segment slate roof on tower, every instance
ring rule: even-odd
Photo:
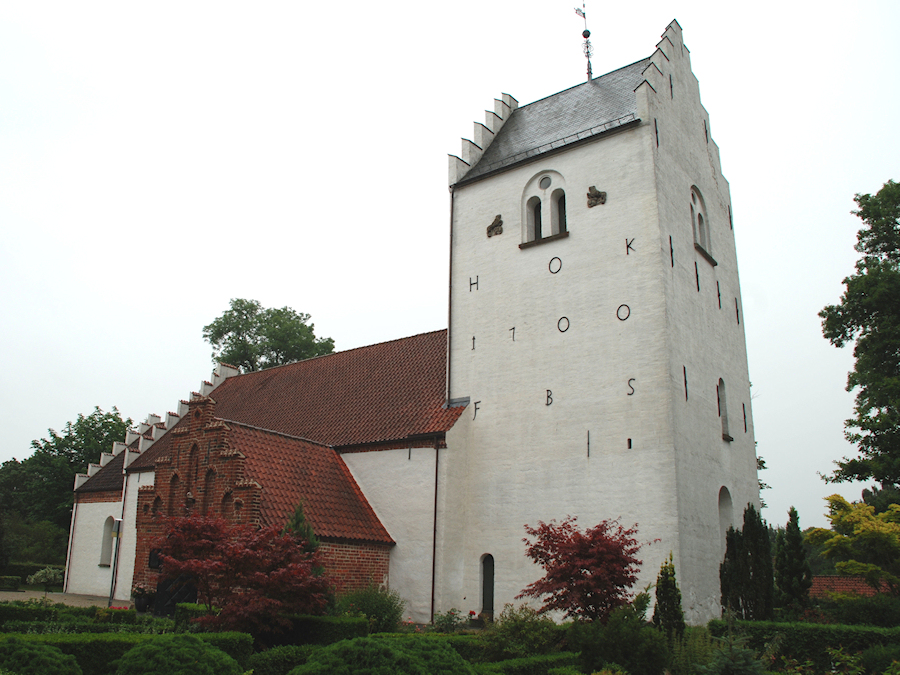
[[[480,159],[463,177],[462,183],[589,138],[637,119],[637,111],[635,90],[644,79],[643,72],[651,60],[647,58],[561,92],[517,108],[499,131]]]

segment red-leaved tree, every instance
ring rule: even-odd
[[[317,614],[323,611],[327,603],[328,581],[321,573],[321,563],[316,552],[304,551],[305,541],[272,527],[258,528],[247,525],[233,525],[223,518],[194,515],[186,517],[166,519],[164,534],[158,541],[163,577],[171,579],[181,577],[196,586],[200,600],[206,605],[210,613],[199,620],[202,624],[221,630],[241,630],[257,635],[289,627],[290,623],[285,615],[294,613]],[[214,606],[220,611],[213,615]]]
[[[545,576],[525,588],[517,598],[532,597],[545,600],[541,612],[556,610],[564,612],[565,616],[584,620],[605,622],[611,610],[626,604],[631,596],[630,589],[636,581],[642,561],[635,557],[642,546],[634,537],[638,526],[625,529],[616,521],[605,520],[593,527],[581,532],[576,525],[576,517],[568,516],[561,522],[539,523],[536,528],[525,525],[526,533],[535,540],[524,538],[527,556],[545,569]]]

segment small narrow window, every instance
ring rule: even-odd
[[[166,515],[170,517],[183,515],[183,514],[175,512],[179,503],[179,494],[181,486],[179,476],[176,474],[172,476],[170,482],[167,509]]]
[[[722,438],[726,441],[733,441],[733,437],[729,433],[729,429],[725,385],[724,381],[720,377],[717,387],[717,402],[718,412],[721,422]]]
[[[100,560],[99,564],[102,566],[110,566],[112,557],[114,520],[110,515],[104,522],[101,545]]]
[[[733,526],[733,502],[729,490],[724,486],[720,488],[718,499],[719,522],[720,530],[720,547],[721,555],[724,555],[725,549],[725,540],[728,529]]]
[[[691,190],[690,210],[695,247],[705,260],[716,267],[717,263],[712,256],[710,226],[703,198],[698,189],[694,186]]]
[[[551,216],[552,219],[551,228],[551,234],[559,234],[567,231],[566,210],[566,203],[565,194],[562,189],[557,189],[552,193],[551,198],[552,207]]]

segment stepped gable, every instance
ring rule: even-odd
[[[479,160],[463,177],[460,184],[496,171],[599,134],[637,119],[636,89],[644,79],[642,72],[651,61],[647,58],[548,97],[520,107],[513,112]]]
[[[333,449],[302,439],[283,435],[226,421],[229,428],[229,446],[246,457],[244,468],[245,480],[254,481],[263,486],[260,507],[260,516],[263,525],[283,526],[293,513],[297,504],[302,500],[306,517],[318,537],[323,540],[373,543],[393,545],[394,541],[380,522],[344,463]]]
[[[81,493],[92,492],[122,491],[124,477],[123,470],[125,453],[119,453],[103,467],[74,491]]]
[[[214,393],[217,417],[259,428],[308,439],[335,447],[383,443],[429,434],[441,435],[453,425],[464,408],[445,408],[446,329],[346,351],[230,378],[221,384]]]

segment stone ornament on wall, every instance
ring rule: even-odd
[[[487,234],[488,238],[489,238],[495,235],[499,235],[503,233],[503,222],[500,214],[496,215],[494,220],[487,228]]]
[[[590,208],[601,204],[605,204],[607,196],[607,192],[598,191],[595,186],[590,186],[587,195],[587,206]]]

